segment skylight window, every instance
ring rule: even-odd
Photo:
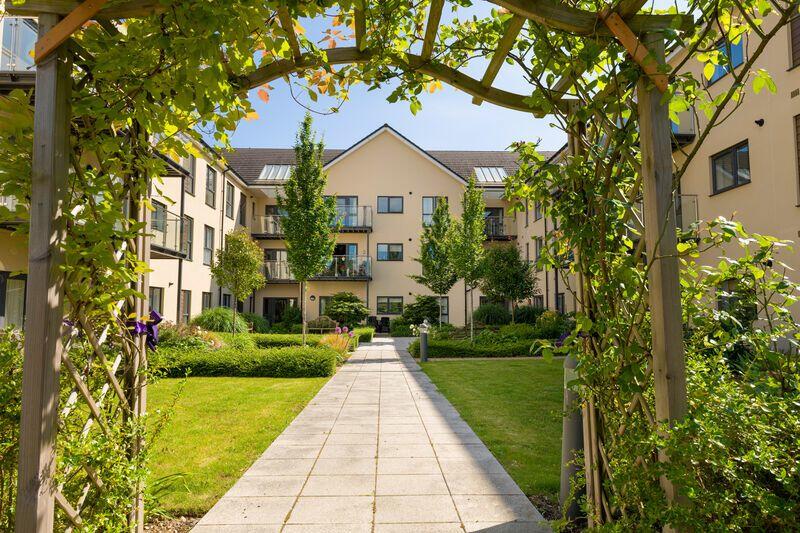
[[[259,180],[278,181],[287,181],[290,175],[293,165],[265,165],[258,178]]]
[[[503,183],[508,176],[508,175],[504,167],[473,167],[477,182],[482,183]]]

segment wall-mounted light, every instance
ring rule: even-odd
[[[755,125],[756,123],[759,127],[763,127],[764,123],[765,125],[765,120],[762,118],[755,120]]]
[[[309,298],[309,300],[313,302],[314,301],[316,300],[316,296],[315,295],[311,295]]]

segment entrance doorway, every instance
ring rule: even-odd
[[[289,307],[293,307],[297,305],[297,298],[275,297],[264,297],[263,302],[262,315],[268,320],[270,324],[281,321],[285,310]]]

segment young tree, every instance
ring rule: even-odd
[[[440,197],[433,214],[431,224],[425,225],[420,238],[420,256],[414,260],[421,264],[422,270],[421,275],[409,275],[412,279],[424,286],[439,296],[439,323],[441,323],[441,297],[447,294],[458,279],[451,258],[451,249],[448,234],[452,225],[452,220],[446,199]]]
[[[474,310],[474,291],[481,279],[484,250],[483,244],[485,239],[485,222],[484,218],[485,204],[482,191],[476,187],[474,176],[469,181],[462,199],[462,214],[460,219],[456,219],[451,226],[449,238],[452,264],[458,278],[462,278],[470,292],[469,302],[470,306],[470,340],[474,343],[474,321],[472,317]]]
[[[323,171],[323,142],[317,142],[312,127],[311,115],[307,113],[298,132],[294,148],[296,163],[277,201],[279,208],[286,211],[281,223],[286,244],[289,267],[296,280],[300,282],[300,293],[302,313],[302,330],[303,342],[305,346],[307,337],[306,286],[309,278],[320,273],[332,259],[335,242],[334,230],[332,225],[336,219],[336,202],[335,197],[324,195],[328,175]]]
[[[369,314],[369,310],[365,305],[361,298],[351,292],[340,292],[333,295],[327,305],[325,311],[326,315],[337,322],[341,326],[345,326],[354,327],[365,319]]]
[[[518,247],[513,245],[504,245],[490,248],[485,254],[483,274],[480,284],[481,290],[486,296],[499,300],[510,300],[512,305],[512,322],[514,322],[515,307],[517,302],[531,297],[537,294],[536,280],[533,274],[533,266],[522,258]]]
[[[242,301],[255,291],[265,286],[265,277],[262,271],[263,267],[263,251],[251,237],[247,230],[240,228],[228,233],[225,237],[225,242],[223,248],[217,252],[211,270],[213,276],[217,283],[231,292],[237,302]],[[233,305],[233,312],[232,332],[235,336],[237,306]]]

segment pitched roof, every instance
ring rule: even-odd
[[[518,169],[517,154],[509,151],[475,151],[453,150],[424,150],[385,123],[380,127],[347,149],[326,149],[323,154],[323,162],[327,166],[340,157],[366,143],[380,132],[386,130],[399,137],[448,170],[465,181],[475,174],[475,168],[504,169],[507,175],[513,175]],[[266,165],[293,165],[295,161],[294,150],[289,148],[235,148],[223,153],[230,166],[250,185],[257,185],[265,182],[258,179]],[[486,186],[502,186],[499,182],[482,182]],[[543,152],[544,156],[549,158],[555,152]]]

